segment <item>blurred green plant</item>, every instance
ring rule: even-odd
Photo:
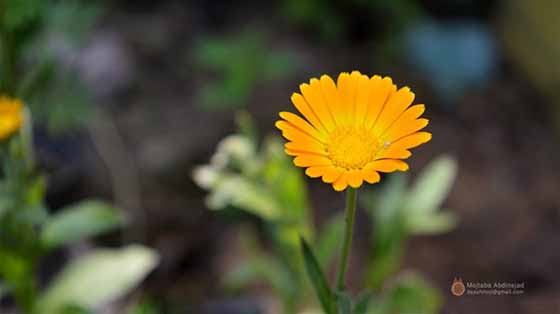
[[[124,294],[141,281],[156,265],[158,258],[156,253],[150,249],[134,245],[120,249],[94,249],[85,255],[70,261],[43,291],[39,290],[37,270],[42,258],[54,250],[120,227],[125,223],[125,218],[119,210],[104,202],[96,200],[86,200],[67,207],[51,215],[44,205],[47,178],[36,168],[32,144],[32,125],[29,112],[27,112],[25,121],[19,133],[0,143],[0,161],[2,165],[0,181],[0,274],[2,294],[12,294],[22,314],[89,313],[94,308]]]
[[[392,174],[386,184],[376,193],[370,192],[365,194],[362,199],[363,206],[367,211],[373,224],[372,247],[368,264],[366,284],[375,292],[380,292],[381,296],[375,297],[375,303],[382,308],[390,308],[389,313],[409,313],[404,309],[409,308],[418,313],[434,314],[439,312],[442,301],[438,291],[430,287],[428,283],[417,274],[410,272],[403,276],[397,274],[400,269],[407,242],[410,237],[417,235],[432,235],[445,233],[449,231],[455,226],[457,218],[450,211],[441,211],[440,206],[446,198],[454,182],[457,171],[457,164],[451,157],[443,156],[432,161],[419,175],[411,187],[407,188],[408,175],[404,174]],[[396,302],[395,299],[403,299],[407,301]],[[392,280],[396,274],[399,280]],[[378,313],[387,313],[387,311],[382,311]],[[408,303],[413,305],[406,307]]]
[[[246,30],[228,38],[220,37],[210,37],[202,38],[195,46],[193,53],[199,71],[211,73],[218,75],[216,79],[203,86],[198,96],[198,103],[204,108],[210,110],[223,110],[245,106],[254,92],[263,82],[285,78],[297,68],[298,60],[295,54],[286,51],[271,49],[267,40],[266,33],[254,30]]]
[[[5,0],[0,3],[0,85],[4,93],[25,100],[36,118],[46,124],[51,131],[60,131],[84,124],[91,110],[91,96],[71,64],[81,41],[90,30],[100,12],[99,3],[79,0],[56,1],[52,0]]]
[[[7,0],[0,2],[0,95],[22,99],[25,105],[23,127],[16,134],[0,141],[0,296],[11,295],[21,314],[45,314],[90,313],[96,308],[122,295],[138,284],[156,265],[158,256],[152,249],[133,245],[118,249],[93,249],[83,256],[70,260],[48,285],[39,287],[38,269],[43,258],[54,250],[121,227],[126,221],[121,211],[102,201],[88,200],[67,207],[51,215],[44,203],[47,187],[47,178],[38,168],[34,157],[31,110],[44,119],[51,129],[60,129],[81,123],[88,118],[86,93],[69,66],[62,64],[60,53],[66,53],[91,25],[97,13],[96,5],[80,1]]]
[[[196,168],[193,177],[200,186],[210,191],[206,200],[209,208],[216,210],[234,208],[243,210],[261,219],[265,226],[265,231],[272,244],[272,252],[265,249],[256,241],[257,233],[250,228],[243,228],[240,238],[240,249],[244,259],[239,261],[225,277],[224,284],[231,289],[238,290],[257,282],[266,282],[281,299],[285,313],[295,313],[303,307],[312,303],[312,291],[306,282],[299,246],[299,238],[301,234],[313,240],[319,249],[317,253],[322,263],[328,264],[333,260],[336,248],[336,240],[343,227],[343,222],[338,216],[331,220],[318,234],[313,224],[304,180],[300,172],[292,166],[291,162],[283,153],[283,145],[280,139],[272,137],[265,139],[260,150],[255,129],[247,113],[242,113],[238,117],[241,132],[227,137],[219,143],[216,153],[212,156],[210,164]]]
[[[239,250],[242,257],[225,276],[225,285],[235,290],[246,288],[252,284],[265,282],[280,298],[285,313],[322,313],[318,304],[314,303],[313,290],[306,279],[305,268],[315,275],[312,281],[316,289],[326,294],[331,293],[323,279],[321,271],[334,262],[341,236],[344,230],[344,220],[342,215],[333,216],[319,232],[311,220],[312,212],[308,202],[304,179],[284,153],[281,141],[272,137],[265,140],[260,150],[255,129],[247,114],[243,113],[238,118],[241,131],[222,140],[208,165],[197,167],[193,175],[195,182],[210,193],[206,199],[208,207],[215,210],[240,209],[260,218],[272,246],[269,250],[258,243],[256,232],[245,226],[241,229]],[[407,240],[414,235],[443,233],[453,228],[456,219],[451,213],[438,210],[453,183],[456,172],[456,162],[448,157],[441,157],[432,162],[421,174],[410,189],[406,188],[406,175],[393,175],[379,193],[366,193],[363,202],[371,218],[374,229],[372,240],[372,250],[365,282],[370,289],[362,294],[354,304],[349,295],[337,295],[339,305],[329,304],[329,296],[318,297],[325,302],[321,307],[333,309],[330,313],[374,314],[379,313],[410,313],[433,314],[438,313],[442,301],[439,292],[419,275],[409,271],[398,275]],[[304,255],[300,249],[300,236],[310,240],[313,246],[303,243]]]

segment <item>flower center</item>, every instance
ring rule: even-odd
[[[348,169],[359,169],[363,167],[369,162],[374,160],[376,154],[380,147],[380,143],[374,132],[363,127],[338,127],[330,134],[327,145],[327,150],[329,157],[336,166]]]

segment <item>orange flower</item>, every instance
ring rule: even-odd
[[[4,96],[0,96],[0,142],[8,138],[13,134],[19,130],[23,122],[23,106],[22,102],[18,99],[12,99],[8,97]]]
[[[420,117],[425,109],[424,105],[411,105],[415,97],[408,87],[397,89],[390,78],[376,75],[370,78],[357,71],[350,73],[340,73],[336,84],[328,75],[323,75],[320,79],[312,78],[309,84],[300,84],[301,93],[294,93],[291,98],[295,107],[303,117],[289,112],[280,112],[281,119],[275,123],[289,142],[285,144],[285,150],[288,155],[294,156],[294,165],[306,168],[305,174],[313,178],[322,177],[323,181],[332,185],[335,190],[341,191],[350,186],[358,189],[364,181],[374,184],[380,180],[379,172],[408,171],[408,165],[402,160],[411,156],[410,149],[427,142],[431,139],[431,133],[419,131],[428,125],[428,120]]]

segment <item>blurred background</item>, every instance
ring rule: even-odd
[[[48,285],[67,262],[94,247],[117,247],[137,242],[153,249],[159,255],[157,267],[124,296],[93,308],[94,313],[318,313],[307,279],[299,273],[299,261],[293,261],[294,240],[300,232],[315,240],[330,279],[334,274],[329,260],[335,261],[344,197],[319,180],[310,180],[283,155],[282,142],[274,125],[279,111],[293,111],[289,96],[311,77],[354,70],[391,76],[398,86],[409,85],[416,94],[416,103],[426,103],[433,141],[415,150],[408,175],[385,176],[381,184],[370,186],[361,195],[348,286],[357,294],[365,285],[380,293],[378,310],[370,313],[557,313],[560,308],[560,164],[560,88],[559,2],[551,0],[524,1],[442,0],[360,0],[338,1],[304,0],[249,1],[138,1],[120,0],[84,1],[7,0],[2,21],[9,33],[15,65],[10,69],[20,86],[18,93],[29,106],[35,121],[34,144],[39,167],[47,176],[46,205],[52,213],[79,200],[97,198],[112,202],[127,218],[127,223],[102,235],[58,248],[40,259],[37,273],[40,288]],[[455,296],[449,291],[455,277],[472,282],[524,282],[524,294],[512,296]],[[14,298],[7,291],[0,304],[0,313],[14,313]],[[427,200],[426,208],[413,208],[416,200]]]

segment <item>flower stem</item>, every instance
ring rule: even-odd
[[[0,23],[0,65],[2,68],[2,77],[0,83],[0,91],[5,94],[13,96],[14,88],[14,63],[15,59],[10,32],[4,27],[6,26]],[[5,16],[5,7],[0,2],[0,18]]]
[[[357,189],[349,187],[347,191],[346,198],[345,221],[345,228],[344,241],[343,243],[339,268],[337,284],[337,290],[342,292],[345,288],[345,277],[347,269],[349,255],[351,246],[354,224],[356,208],[357,194]]]

